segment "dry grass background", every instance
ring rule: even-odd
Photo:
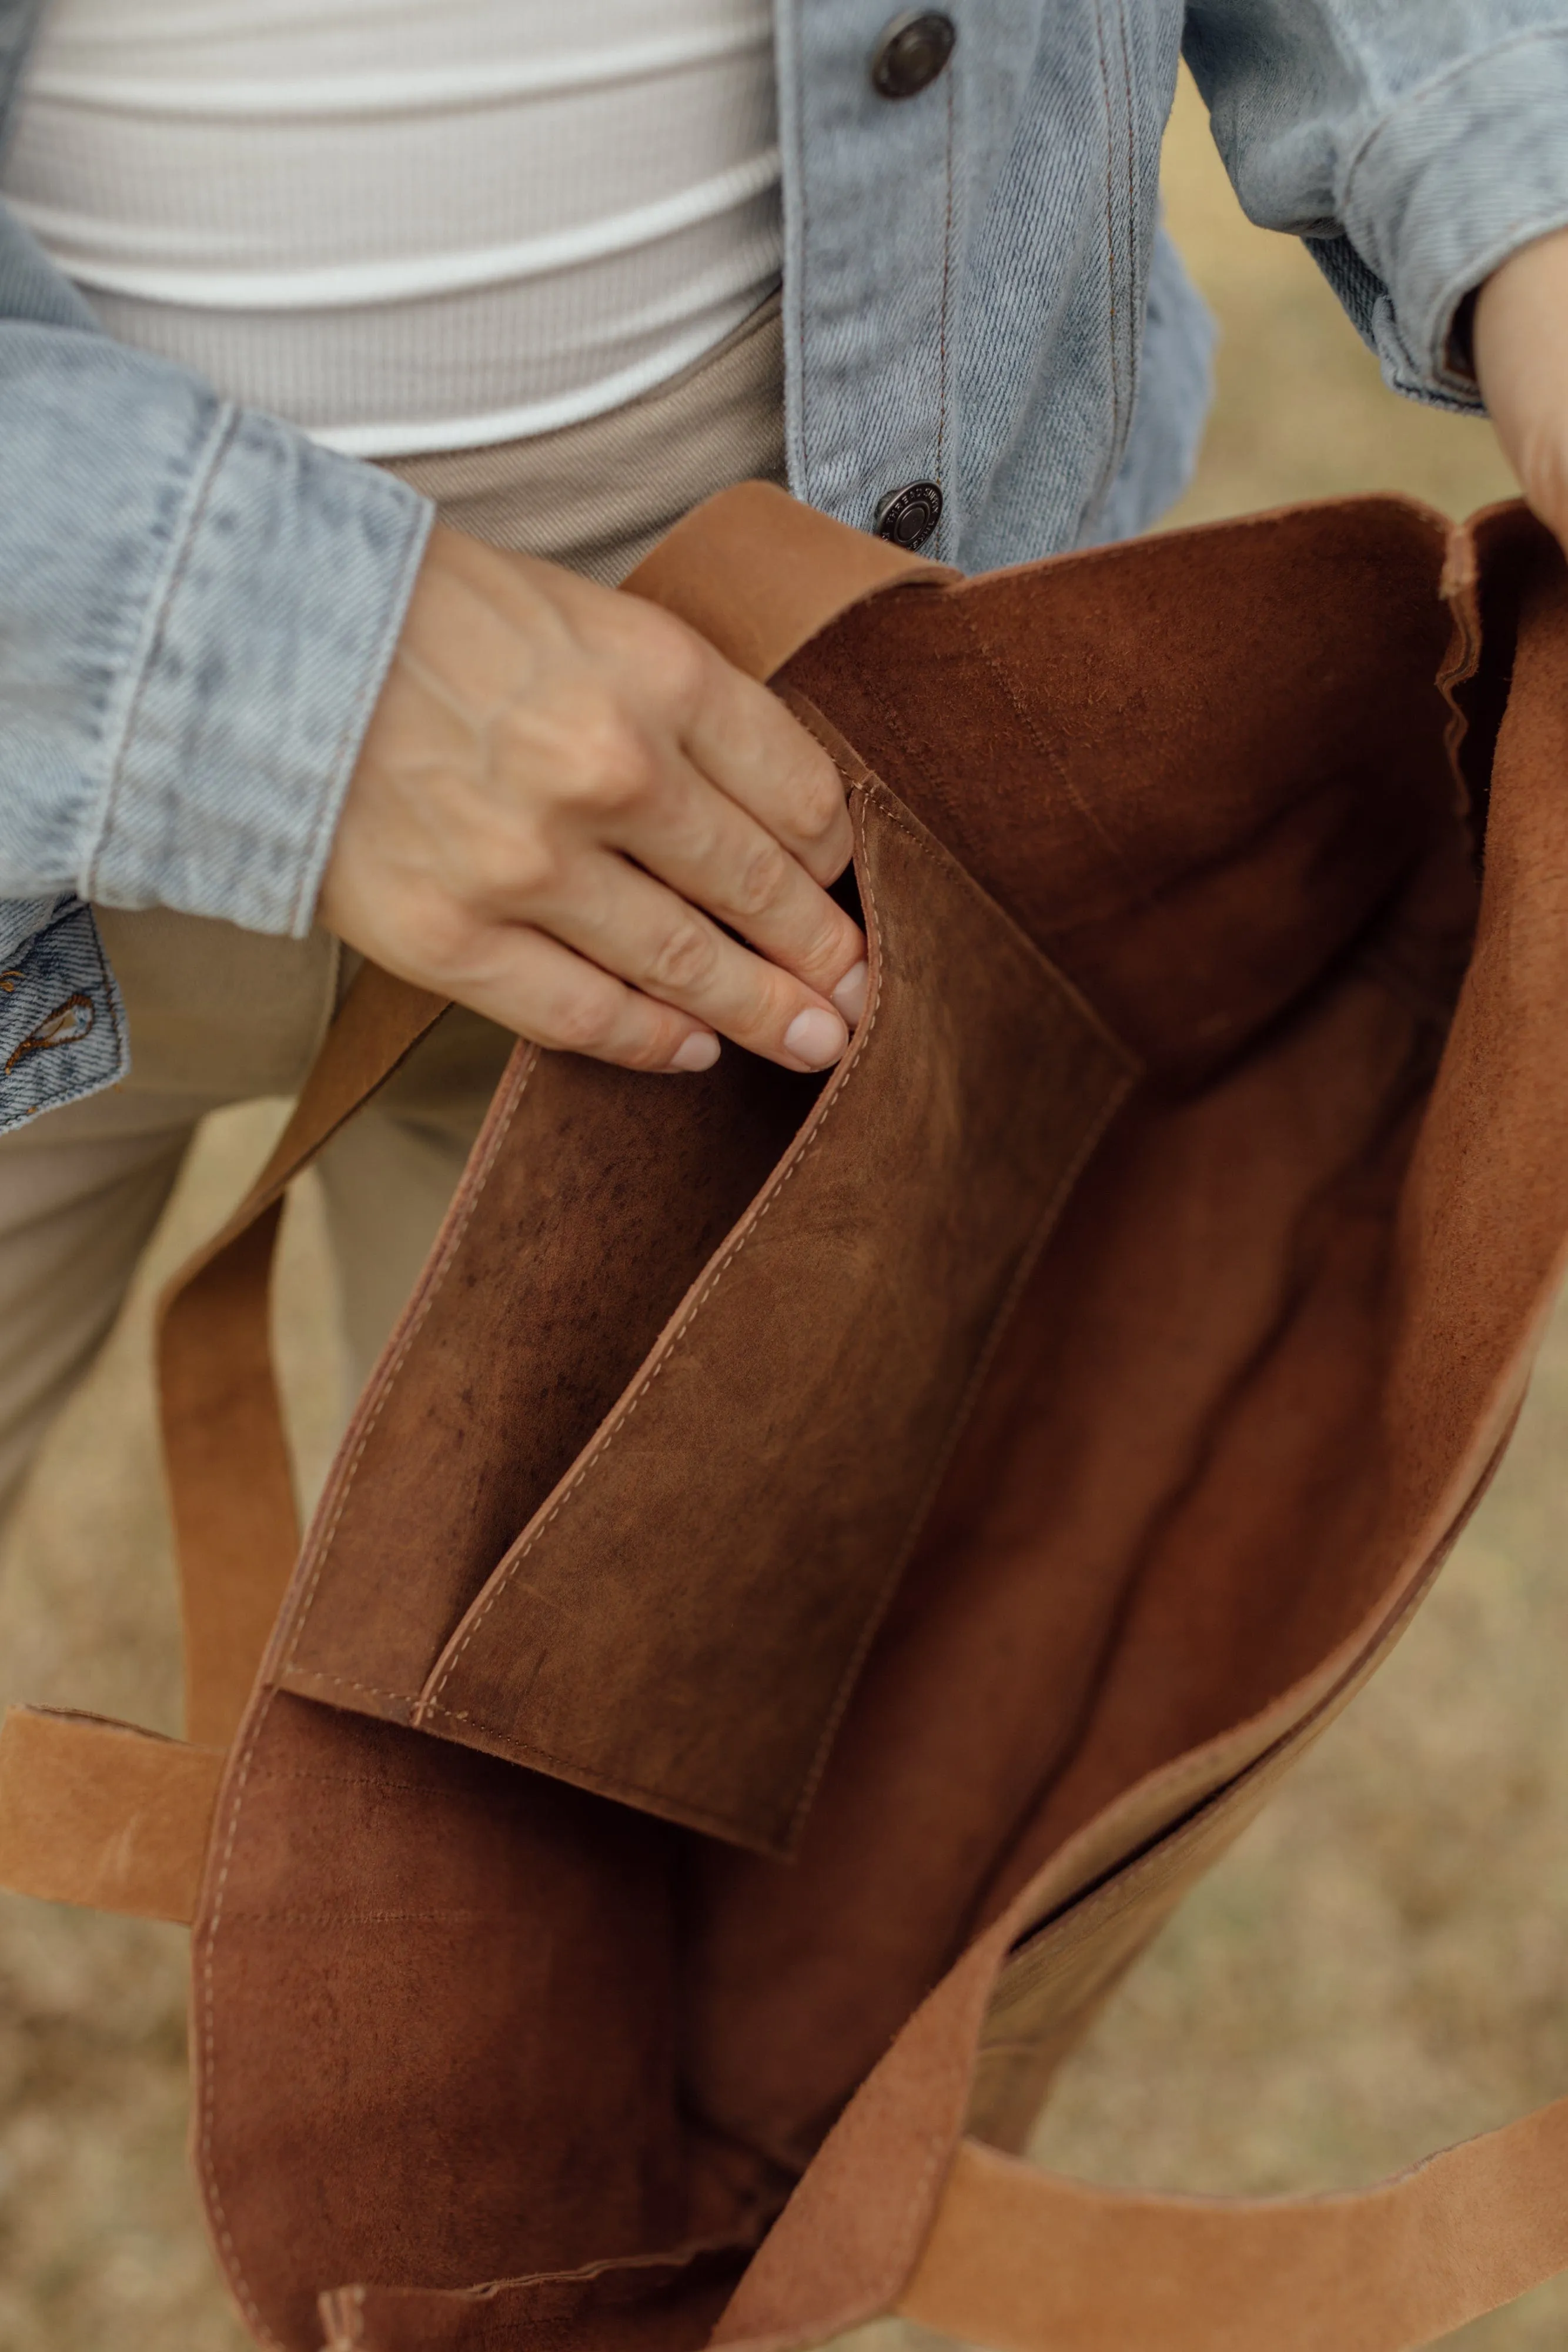
[[[1568,1485],[1560,1469],[1568,1409],[1568,1319],[1558,1319],[1509,1462],[1424,1614],[1391,1664],[1132,1976],[1064,2076],[1036,2154],[1098,2179],[1205,2190],[1267,2191],[1361,2182],[1568,2088],[1568,1873],[1567,1579]],[[183,2169],[183,1934],[0,1898],[0,2352],[235,2352],[243,2340],[216,2286]],[[1511,489],[1486,426],[1394,402],[1302,252],[1243,223],[1214,158],[1199,108],[1185,89],[1167,150],[1171,223],[1224,324],[1218,410],[1199,477],[1176,520],[1192,520],[1311,495],[1393,486],[1458,513]],[[152,1448],[146,1349],[151,1269],[90,1381],[51,1441],[0,1559],[0,1695],[71,1702],[173,1728],[178,1670],[166,1537]],[[293,1221],[280,1315],[304,1454],[319,1470],[338,1381],[329,1278],[316,1207],[308,1197]],[[266,1148],[278,1110],[261,1106],[215,1120],[198,1146],[155,1252],[164,1268],[216,1221]],[[1468,2352],[1542,2352],[1568,2341],[1568,2284],[1553,2286],[1449,2340]]]

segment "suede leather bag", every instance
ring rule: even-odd
[[[1395,2352],[1427,2342],[1568,2264],[1568,2100],[1364,2193],[1254,2201],[1124,2194],[1043,2174],[1018,2158],[1055,2067],[1132,1959],[1398,1637],[1505,1446],[1568,1236],[1568,577],[1549,538],[1517,507],[1460,529],[1389,499],[1312,506],[961,581],[748,485],[688,517],[628,585],[684,615],[784,698],[838,760],[851,796],[872,998],[844,1063],[810,1081],[729,1052],[703,1077],[657,1081],[518,1045],[428,1265],[357,1411],[301,1550],[269,1356],[267,1280],[286,1184],[441,1016],[440,1003],[369,970],[354,986],[269,1169],[166,1302],[160,1362],[189,1648],[189,1744],[80,1717],[15,1709],[0,1739],[0,1876],[28,1893],[193,1921],[193,2153],[220,2263],[258,2345],[332,2352],[786,2352],[894,2311],[1004,2352]]]

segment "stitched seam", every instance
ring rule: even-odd
[[[862,690],[889,740],[896,743],[907,764],[917,771],[936,807],[960,841],[965,840],[964,809],[949,791],[944,764],[925,734],[894,707],[873,665],[865,670],[860,680]],[[961,597],[954,600],[961,608]]]
[[[483,1795],[473,1790],[451,1790],[424,1781],[401,1782],[372,1774],[345,1775],[304,1770],[260,1771],[252,1776],[254,1787],[277,1787],[298,1783],[340,1790],[367,1789],[377,1794],[419,1802],[460,1803],[466,1814],[486,1819],[508,1820],[515,1816],[524,1793],[520,1789]]]
[[[128,1055],[129,1043],[122,1032],[116,1006],[116,990],[112,982],[95,921],[92,927],[95,956],[118,1057]]]
[[[235,1909],[230,1916],[253,1925],[275,1923],[347,1927],[379,1924],[422,1924],[452,1923],[500,1925],[508,1915],[489,1914],[473,1907],[455,1906],[445,1908],[401,1908],[346,1910],[328,1908],[308,1909],[276,1908]]]
[[[243,1797],[259,1737],[271,1706],[270,1696],[263,1701],[241,1759],[230,1807],[224,1854],[214,1892],[212,1917],[204,1940],[203,1970],[203,2080],[201,2169],[219,2249],[230,2284],[258,2338],[272,2352],[284,2350],[265,2324],[238,2257],[217,2179],[213,2147],[215,2115],[215,2047],[214,1956],[238,1831]]]
[[[614,1768],[600,1769],[572,1756],[562,1756],[530,1740],[493,1726],[466,1710],[450,1709],[433,1698],[423,1703],[418,1728],[432,1716],[469,1727],[473,1732],[497,1743],[496,1748],[480,1748],[476,1741],[435,1731],[434,1736],[470,1748],[473,1752],[498,1754],[509,1762],[548,1768],[552,1775],[591,1790],[613,1797],[647,1800],[649,1809],[664,1818],[733,1840],[736,1834],[734,1812],[716,1810],[670,1791],[667,1788],[643,1785]],[[759,1832],[752,1846],[775,1854],[782,1850],[782,1841],[767,1832]]]
[[[82,896],[89,900],[97,896],[99,867],[120,800],[125,763],[159,646],[172,604],[184,578],[191,557],[193,541],[209,500],[219,467],[238,431],[239,411],[226,404],[226,413],[197,482],[185,523],[183,540],[140,648],[142,666],[126,709],[112,752],[101,813],[91,850],[86,861]]]
[[[1116,470],[1119,474],[1131,435],[1137,403],[1140,354],[1138,289],[1135,266],[1137,214],[1135,158],[1137,153],[1136,114],[1132,84],[1126,0],[1120,0],[1118,23],[1125,114],[1125,167],[1128,205],[1128,247],[1130,310],[1127,321],[1127,376],[1129,388],[1126,433],[1117,455]]]
[[[1387,107],[1365,132],[1345,165],[1342,213],[1347,216],[1353,205],[1354,184],[1373,147],[1407,114],[1414,116],[1454,82],[1474,73],[1479,66],[1522,47],[1555,46],[1565,38],[1560,27],[1531,27],[1456,60]]]
[[[813,174],[800,166],[806,142],[804,123],[800,119],[805,79],[800,56],[800,37],[798,26],[792,34],[792,53],[788,64],[792,81],[791,103],[797,115],[793,126],[796,169],[792,176],[798,194],[800,215],[800,264],[798,282],[802,289],[809,276],[810,244],[810,191]],[[806,350],[806,304],[803,292],[789,287],[788,275],[784,283],[795,309],[800,362],[794,372],[800,406],[802,478],[800,490],[813,502],[815,467],[810,433],[810,403],[812,371]],[[786,371],[788,393],[788,339],[786,344]]]
[[[1112,457],[1102,480],[1099,495],[1103,496],[1113,475],[1113,454],[1120,439],[1124,400],[1118,341],[1120,323],[1116,302],[1116,253],[1113,221],[1113,185],[1114,160],[1113,146],[1111,92],[1103,10],[1095,8],[1096,44],[1103,100],[1107,145],[1106,161],[1105,217],[1107,277],[1107,299],[1113,398]]]
[[[351,1677],[319,1669],[295,1665],[291,1659],[281,1670],[288,1678],[329,1684],[335,1687],[356,1690],[365,1695],[386,1698],[412,1706],[417,1703],[417,1695],[389,1689]]]
[[[1004,907],[1000,906],[956,857],[927,832],[852,748],[847,747],[863,772],[853,778],[824,731],[827,722],[805,696],[791,691],[787,699],[792,714],[835,762],[850,793],[873,803],[883,821],[905,834],[913,847],[981,905],[988,919],[1001,927],[1010,946],[1043,971],[1103,1043],[1113,1050],[1134,1076],[1144,1075],[1145,1064],[1134,1055],[1090,1001]],[[970,621],[970,631],[983,655],[987,650]],[[1042,757],[1056,764],[1048,746],[1041,745]],[[1114,844],[1105,844],[1114,855]]]
[[[1129,865],[1124,852],[1075,788],[1063,761],[1043,735],[1010,667],[982,635],[975,619],[960,600],[955,600],[961,620],[975,648],[996,680],[1040,759],[1055,776],[1067,798],[1129,885],[1146,892],[1148,885]]]
[[[267,2352],[286,2352],[265,2323],[238,2256],[217,2179],[213,2144],[215,2121],[215,2013],[214,1959],[246,1785],[272,1702],[270,1693],[262,1701],[238,1761],[222,1859],[204,1943],[201,2000],[204,2056],[200,2169],[221,2257],[235,2294]],[[322,1541],[309,1585],[302,1599],[289,1658],[304,1628],[330,1543],[371,1433],[402,1366],[413,1339],[441,1285],[492,1168],[502,1139],[527,1093],[538,1055],[527,1065],[511,1104],[497,1124],[496,1135],[465,1207],[455,1223],[451,1238],[396,1357],[345,1477],[342,1494]]]
[[[860,765],[860,773],[852,773],[841,752],[828,739],[826,720],[811,703],[796,690],[779,695],[800,724],[803,726],[831,761],[844,783],[847,793],[863,792],[873,780],[870,768],[847,743],[844,747]]]
[[[843,1715],[894,1591],[901,1580],[917,1542],[925,1520],[959,1442],[980,1386],[990,1369],[999,1342],[1066,1202],[1115,1113],[1127,1099],[1136,1080],[1133,1073],[1124,1072],[1050,1198],[1006,1293],[994,1314],[979,1354],[954,1412],[951,1426],[911,1521],[911,1530],[893,1572],[880,1593],[877,1608],[855,1655],[846,1670],[791,1824],[791,1837],[798,1833],[817,1791]]]
[[[887,1607],[919,1540],[923,1525],[962,1435],[980,1386],[990,1369],[999,1342],[1070,1194],[1111,1122],[1134,1088],[1138,1073],[1124,1064],[1048,1200],[1007,1290],[995,1311],[971,1373],[956,1405],[946,1437],[938,1450],[936,1465],[912,1515],[907,1537],[883,1587],[858,1648],[846,1668],[791,1822],[791,1839],[799,1833],[816,1795],[844,1713]],[[1108,1042],[1095,1033],[1095,1043],[1103,1047]]]
[[[454,1222],[423,1294],[408,1324],[383,1380],[381,1390],[345,1470],[333,1511],[319,1543],[310,1580],[302,1597],[282,1671],[293,1671],[298,1649],[330,1549],[371,1437],[406,1362],[413,1344],[438,1297],[492,1172],[501,1145],[526,1095],[538,1065],[538,1052],[527,1065],[510,1104],[498,1121],[471,1192]]]
[[[826,1121],[863,1061],[881,1009],[882,987],[881,936],[866,859],[866,887],[878,954],[877,986],[848,1063],[842,1066],[838,1085],[816,1113],[805,1135],[796,1140],[785,1169],[773,1179],[760,1205],[754,1203],[739,1232],[713,1268],[653,1368],[592,1447],[547,1515],[511,1559],[504,1564],[474,1610],[451,1658],[429,1685],[415,1712],[416,1726],[428,1711],[454,1713],[438,1706],[439,1699],[486,1617],[561,1511],[582,1486],[679,1349],[687,1342],[697,1318],[723,1278],[810,1153],[818,1147]],[[498,1727],[478,1721],[478,1727],[506,1738]]]
[[[949,303],[953,229],[954,75],[949,71],[946,85],[946,134],[944,257],[939,323],[938,427],[936,456],[936,478],[940,487],[944,480],[948,389],[947,368]],[[951,526],[940,535],[940,543],[945,545],[951,534]]]
[[[328,768],[327,786],[308,841],[306,858],[291,913],[291,931],[297,937],[307,931],[320,890],[323,842],[336,828],[347,780],[342,771],[355,761],[373,708],[380,696],[392,652],[402,631],[417,571],[424,552],[434,519],[434,508],[427,504],[412,516],[402,566],[367,676],[363,679],[358,698],[346,715]]]

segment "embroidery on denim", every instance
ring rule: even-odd
[[[60,899],[44,925],[0,972],[0,1133],[13,1129],[47,1111],[86,1097],[116,1084],[130,1069],[124,1008],[89,906],[72,896]]]

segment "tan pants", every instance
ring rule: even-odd
[[[99,909],[103,936],[127,1003],[132,1069],[121,1086],[0,1138],[0,1505],[11,1499],[40,1441],[108,1332],[203,1115],[240,1100],[292,1094],[303,1079],[346,981],[344,951],[324,930],[293,941],[162,910],[135,913]],[[610,415],[523,443],[393,462],[391,468],[434,500],[444,520],[494,544],[553,558],[605,581],[619,581],[682,513],[709,493],[747,475],[783,480],[782,363],[777,299],[680,378]],[[339,1265],[350,1364],[362,1378],[408,1292],[459,1174],[512,1039],[477,1016],[454,1011],[366,1112],[329,1150],[321,1161],[331,1243]]]

